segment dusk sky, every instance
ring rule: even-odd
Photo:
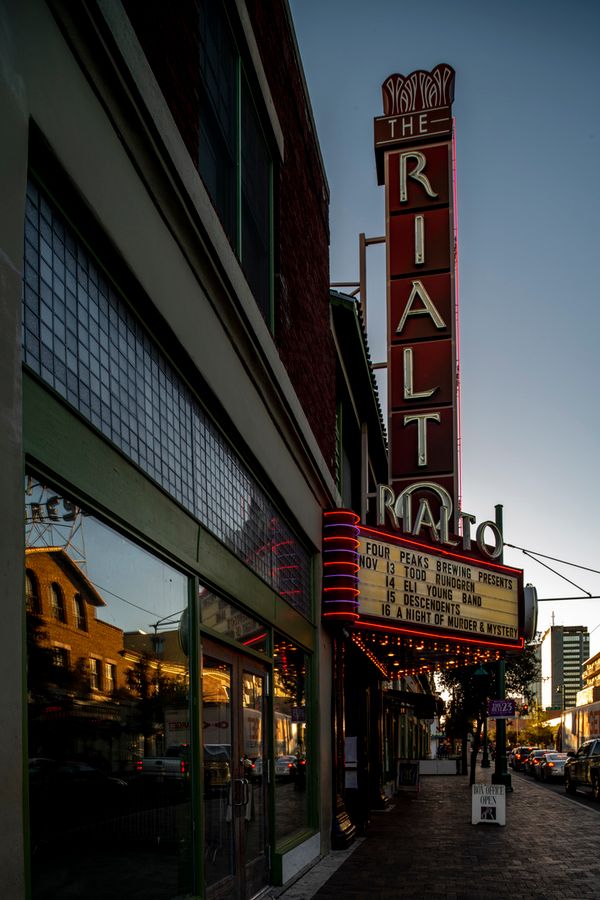
[[[419,4],[389,0],[290,0],[331,196],[331,281],[358,280],[358,234],[384,235],[384,188],[377,185],[373,144],[373,117],[383,114],[380,85],[388,75],[449,64],[456,70],[454,113],[456,121],[457,160],[463,509],[481,520],[494,518],[494,505],[503,503],[505,542],[596,570],[600,569],[600,297],[598,267],[600,256],[600,5],[594,0],[574,0],[568,5],[547,0],[506,0],[502,3],[434,0]],[[600,594],[599,574],[543,560],[577,584],[575,588],[517,550],[506,550],[505,563],[525,568],[525,581],[536,585],[540,599]],[[368,333],[373,361],[385,360],[385,260],[382,248],[372,248],[368,256]],[[539,629],[555,624],[589,626],[592,655],[600,650],[600,599],[540,602]],[[381,384],[382,408],[386,407],[385,384]]]

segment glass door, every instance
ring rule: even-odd
[[[266,724],[267,670],[263,663],[207,641],[203,641],[202,674],[204,788],[204,866],[207,895],[213,900],[248,900],[268,885],[269,877],[267,851],[267,771],[263,761],[267,759]]]

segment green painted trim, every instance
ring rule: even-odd
[[[272,882],[274,886],[279,886],[283,885],[283,867],[284,857],[295,848],[314,836],[318,831],[308,829],[299,833],[292,838],[283,843],[272,853],[271,866],[271,870]]]
[[[316,652],[317,630],[308,620],[289,605],[203,526],[103,438],[57,396],[24,371],[23,383],[24,443],[27,464],[42,476],[75,495],[86,506],[110,524],[147,544],[154,553],[200,577],[203,583],[234,603],[242,602],[250,613],[284,632],[309,651]]]
[[[202,802],[204,778],[202,744],[201,686],[201,671],[200,644],[198,624],[199,616],[198,599],[198,578],[189,578],[189,667],[190,689],[190,718],[192,775],[191,820],[197,827],[193,828],[192,841],[193,887],[198,897],[203,896],[204,882],[204,818]]]

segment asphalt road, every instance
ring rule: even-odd
[[[563,782],[558,780],[551,782],[544,782],[537,780],[532,776],[526,775],[523,771],[515,772],[511,769],[509,769],[512,778],[513,786],[518,783],[518,779],[523,779],[542,790],[549,791],[567,797],[568,799],[588,807],[595,811],[600,815],[600,804],[594,800],[590,791],[583,789],[577,789],[576,794],[566,794]]]

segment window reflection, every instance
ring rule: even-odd
[[[268,629],[250,616],[224,599],[201,587],[199,593],[201,622],[220,634],[236,640],[241,644],[258,652],[265,653],[267,649]]]
[[[32,840],[32,896],[37,899],[64,896],[148,898],[166,900],[192,892],[191,857],[189,667],[179,636],[181,620],[187,608],[188,579],[54,492],[52,507],[43,501],[49,490],[37,482],[28,481],[28,498],[49,511],[47,528],[30,532],[26,555],[30,820]],[[61,533],[51,527],[59,509],[72,511],[70,526]]]
[[[222,881],[234,872],[231,803],[230,794],[232,778],[232,721],[231,702],[232,680],[231,668],[227,663],[205,656],[203,660],[202,674],[204,784],[205,860],[205,879],[207,887]]]
[[[308,655],[283,636],[276,635],[274,650],[274,723],[276,838],[280,841],[307,827],[309,811],[306,784],[309,761],[307,751],[308,745],[307,683]]]

